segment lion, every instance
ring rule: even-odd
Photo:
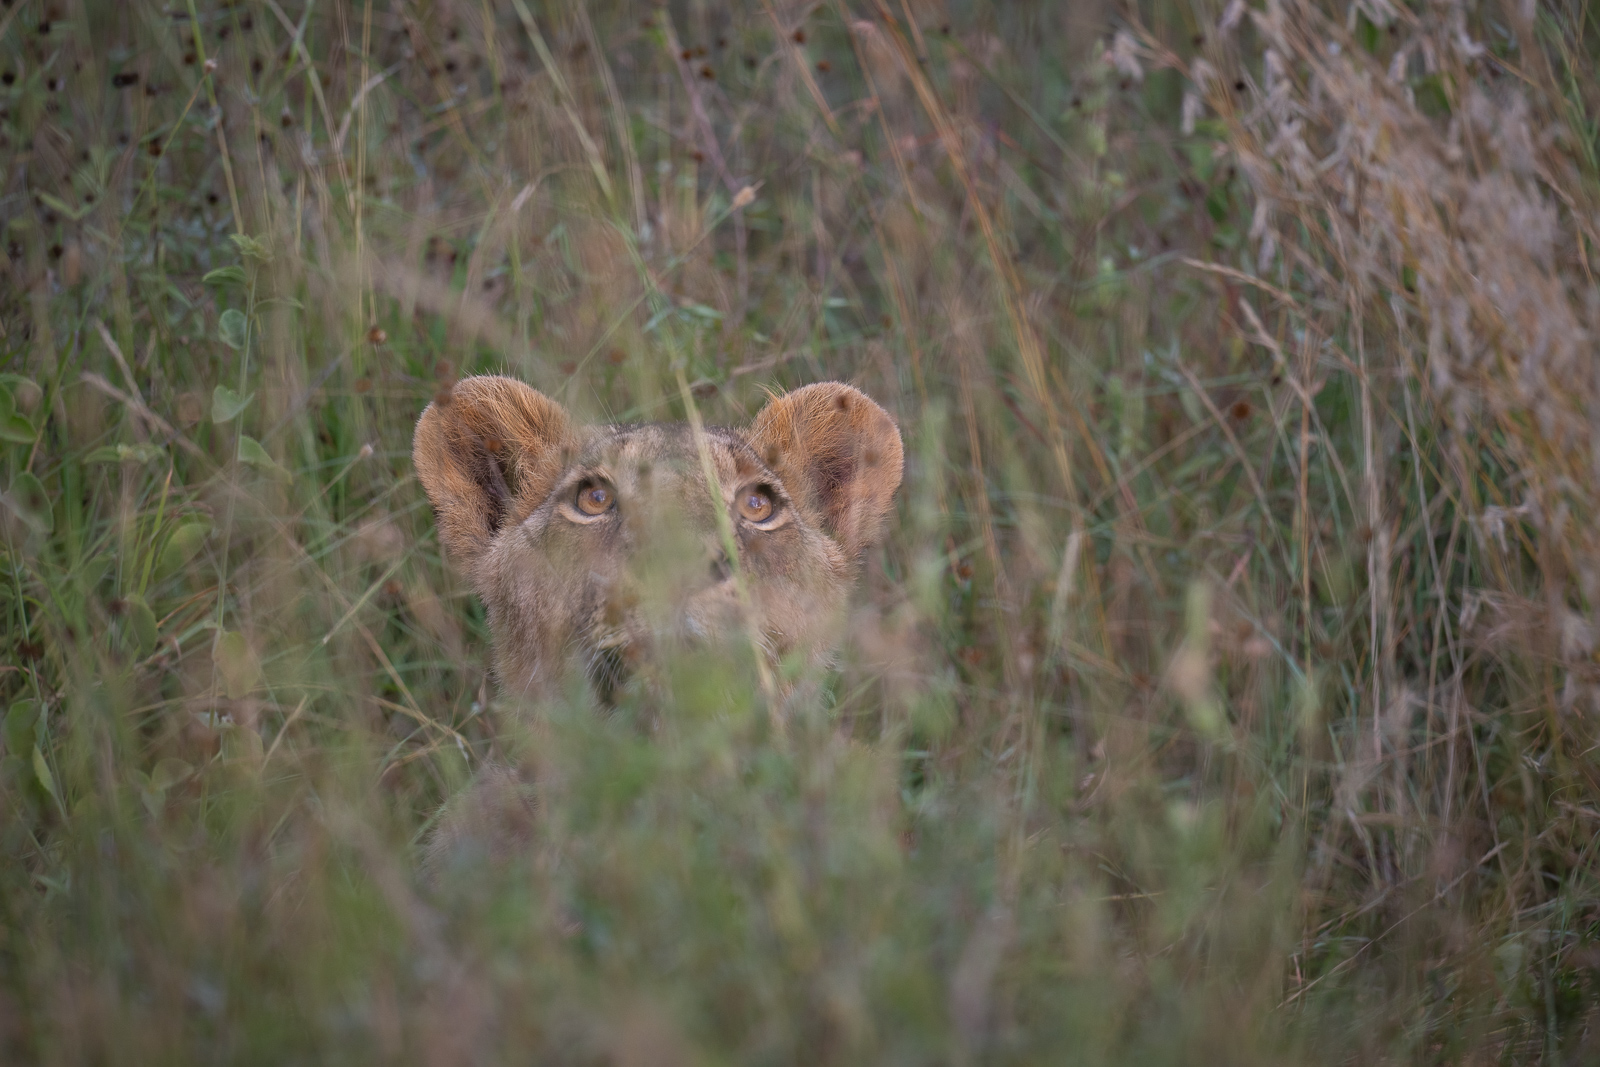
[[[580,426],[560,404],[514,378],[488,375],[465,378],[438,396],[421,415],[414,436],[414,465],[433,508],[442,549],[486,607],[497,687],[508,700],[539,701],[584,688],[598,707],[610,706],[641,670],[676,648],[753,646],[777,700],[785,679],[815,674],[830,663],[863,553],[880,535],[902,477],[903,448],[897,424],[882,407],[851,385],[826,381],[774,396],[742,430],[661,423]],[[428,850],[437,855],[462,835],[458,824],[488,821],[519,788],[512,773],[491,769],[445,819]]]
[[[857,389],[837,382],[813,384],[771,399],[747,429],[706,428],[698,433],[685,423],[578,426],[559,404],[512,377],[481,376],[463,379],[426,407],[414,433],[414,465],[434,509],[442,548],[486,606],[498,686],[510,697],[538,697],[556,693],[575,670],[587,679],[598,702],[609,703],[633,667],[666,644],[718,642],[743,633],[755,638],[772,667],[796,657],[811,666],[826,662],[863,550],[876,540],[902,476],[903,450],[898,428],[886,411]]]

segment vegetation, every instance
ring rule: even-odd
[[[578,3],[10,0],[0,10],[0,709],[0,1056],[8,1062],[1031,1062],[1580,1063],[1600,1056],[1600,619],[1600,286],[1600,29],[1583,1],[1141,0],[1137,3]],[[589,418],[747,420],[769,390],[835,377],[856,382],[901,420],[908,470],[887,544],[872,554],[826,698],[777,730],[743,664],[681,671],[643,716],[496,701],[480,609],[442,561],[408,455],[415,416],[459,374],[510,371]],[[537,814],[525,856],[423,875],[418,857],[438,808],[489,758],[530,766]]]

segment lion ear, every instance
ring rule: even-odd
[[[421,414],[414,436],[413,459],[416,470],[435,511],[440,537],[446,551],[458,565],[469,567],[475,563],[499,528],[543,499],[562,469],[562,453],[572,440],[571,419],[559,404],[518,380],[500,376],[468,377],[439,395]]]
[[[792,495],[852,557],[876,539],[902,477],[903,450],[898,427],[886,411],[859,390],[839,382],[813,384],[773,398],[758,414],[747,437],[765,463],[781,477]]]

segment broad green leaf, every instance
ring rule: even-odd
[[[188,563],[199,551],[212,528],[209,521],[201,520],[191,520],[178,527],[170,537],[159,562],[159,573],[164,576],[173,573]]]
[[[35,744],[32,751],[32,765],[39,782],[48,794],[53,798],[64,813],[65,809],[58,791],[54,778],[39,746]]]
[[[7,752],[15,756],[23,757],[30,752],[36,741],[36,726],[39,715],[39,704],[33,700],[18,700],[11,705],[5,716],[3,730]]]
[[[289,472],[272,459],[263,446],[256,439],[242,434],[239,439],[238,458],[241,462],[255,467],[278,478],[289,481],[292,477]]]
[[[241,397],[239,393],[227,386],[219,385],[214,388],[211,417],[214,424],[224,424],[238,416],[253,400],[253,393]]]
[[[236,265],[216,269],[209,272],[202,277],[202,284],[216,285],[237,283],[243,285],[247,280],[246,274],[242,268]]]
[[[21,410],[32,410],[42,398],[42,389],[32,378],[16,373],[2,373],[0,377],[0,384],[10,390],[15,397]]]
[[[152,820],[160,818],[164,807],[164,794],[150,788],[147,784],[139,790],[140,798]]]
[[[213,647],[212,658],[221,680],[225,692],[230,699],[239,699],[249,693],[259,680],[261,672],[259,662],[242,633],[234,631],[225,631],[220,633]]]
[[[16,402],[11,390],[6,384],[0,384],[0,440],[30,444],[35,440],[36,434],[34,428],[27,418],[18,412]]]
[[[131,445],[120,443],[116,445],[103,446],[90,452],[85,458],[85,463],[124,462],[153,463],[164,458],[165,452],[158,446],[148,443],[142,443]]]
[[[148,781],[151,788],[163,792],[191,777],[195,771],[191,765],[179,759],[168,757],[159,761],[149,774]]]
[[[32,444],[37,435],[33,427],[21,414],[9,413],[0,418],[0,439],[16,443]]]
[[[248,321],[244,313],[236,309],[227,309],[219,316],[218,325],[219,337],[223,343],[236,350],[242,350],[247,342],[248,328]]]
[[[159,631],[157,621],[152,610],[142,597],[135,595],[124,598],[128,628],[135,641],[136,648],[140,656],[148,655],[154,648],[159,637]]]
[[[191,765],[175,758],[168,757],[160,760],[148,775],[133,772],[142,785],[141,799],[152,817],[159,817],[164,806],[165,795],[169,789],[193,776],[194,770]]]
[[[14,478],[5,498],[10,507],[27,523],[40,533],[49,533],[53,528],[53,517],[50,499],[37,477],[29,471],[23,471]]]

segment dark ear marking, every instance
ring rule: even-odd
[[[459,380],[440,392],[418,420],[413,449],[414,464],[436,514],[441,543],[456,563],[471,566],[487,547],[492,536],[549,490],[560,469],[559,458],[574,440],[569,419],[561,406],[518,380],[496,376],[480,376]]]
[[[483,492],[487,511],[487,524],[490,532],[498,532],[503,524],[512,500],[512,492],[507,482],[501,458],[505,450],[503,443],[496,437],[488,436],[480,439],[478,448],[469,446],[472,455],[461,458],[464,466],[470,466],[474,471],[474,480]]]

